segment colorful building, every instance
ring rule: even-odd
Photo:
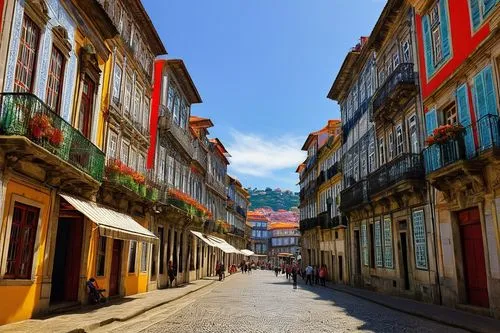
[[[283,258],[298,258],[300,251],[299,241],[300,237],[299,225],[297,223],[285,222],[273,222],[268,225],[268,230],[270,238],[269,261],[273,263],[274,266],[281,265]]]
[[[500,49],[498,29],[500,20],[500,9],[497,1],[475,0],[437,0],[433,1],[410,1],[416,8],[415,24],[418,46],[419,72],[425,122],[425,133],[427,148],[423,151],[426,177],[432,188],[438,267],[438,280],[442,302],[446,305],[470,309],[500,318],[500,259],[499,216],[497,151],[500,144],[498,112]]]

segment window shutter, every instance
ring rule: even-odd
[[[485,92],[485,85],[483,81],[483,74],[481,71],[474,79],[474,91],[473,89],[474,96],[475,106],[477,118],[480,119],[485,115],[487,114],[488,109]]]
[[[429,19],[429,15],[425,15],[422,20],[423,28],[424,48],[425,52],[425,60],[427,79],[428,79],[433,75],[434,71],[433,59],[432,52],[432,42],[430,26]]]
[[[485,15],[493,8],[498,1],[499,0],[484,0],[484,7],[485,7],[484,11]]]
[[[485,86],[485,94],[487,109],[487,114],[497,115],[497,102],[496,98],[495,87],[493,77],[492,68],[491,64],[483,70],[483,79]]]
[[[481,15],[480,11],[479,2],[481,0],[470,0],[471,15],[472,19],[473,27],[475,29],[480,25],[481,21]]]
[[[458,112],[458,118],[461,125],[465,127],[465,135],[464,137],[466,149],[466,154],[468,158],[472,157],[475,152],[475,146],[472,128],[471,125],[470,107],[469,106],[467,90],[467,86],[468,85],[464,84],[458,88],[456,92],[456,101]]]
[[[427,136],[428,136],[432,135],[435,128],[437,128],[438,124],[437,118],[436,109],[431,109],[425,114],[426,126],[426,132]]]
[[[440,27],[441,35],[442,51],[443,59],[447,59],[451,53],[451,49],[449,31],[449,22],[448,15],[447,0],[440,0],[439,4],[440,8]]]

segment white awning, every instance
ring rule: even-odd
[[[99,232],[101,236],[118,239],[142,241],[151,243],[158,241],[158,238],[151,232],[139,224],[130,216],[116,211],[96,203],[81,199],[65,194],[60,194],[66,201],[92,221],[99,227]]]
[[[213,247],[215,246],[207,237],[207,235],[201,233],[196,231],[190,230],[191,232],[192,233],[208,245]]]
[[[215,247],[217,247],[226,253],[233,253],[240,254],[242,253],[224,240],[215,236],[210,235],[206,235],[207,238],[213,243]]]
[[[239,251],[246,256],[253,256],[256,254],[252,251],[247,249],[243,249]]]

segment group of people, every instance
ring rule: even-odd
[[[308,265],[305,269],[302,276],[305,280],[306,282],[306,286],[309,282],[310,285],[317,284],[315,285],[321,284],[321,286],[325,286],[326,282],[326,279],[328,275],[327,267],[326,265],[314,266]]]
[[[242,260],[240,264],[240,268],[242,273],[251,273],[252,269],[255,269],[256,266],[254,261],[252,260],[251,262],[247,262],[243,260]]]
[[[279,274],[281,269],[281,273],[286,275],[286,279],[288,280],[292,277],[293,284],[293,288],[296,289],[297,287],[297,276],[301,274],[300,268],[295,264],[282,264],[281,267],[277,266],[275,268],[275,272],[276,278]]]

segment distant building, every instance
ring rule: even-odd
[[[250,247],[253,252],[258,255],[267,255],[269,247],[269,240],[268,225],[269,221],[267,217],[263,214],[259,212],[248,212],[248,223],[252,228],[250,242],[251,243]]]
[[[268,225],[268,230],[270,234],[270,239],[271,247],[269,253],[269,259],[275,264],[279,264],[280,258],[285,256],[296,257],[300,252],[299,242],[300,234],[298,223],[288,222],[275,222]]]

